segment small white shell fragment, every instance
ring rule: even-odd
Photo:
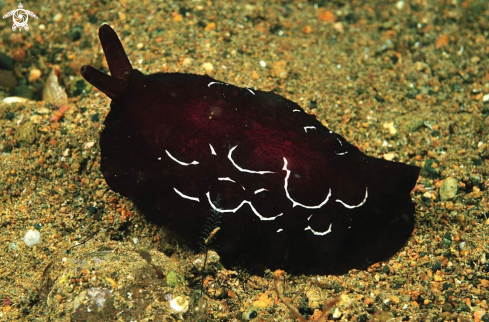
[[[48,77],[44,86],[42,96],[43,100],[57,107],[64,106],[68,104],[68,98],[64,88],[59,85],[59,81],[56,72],[60,68],[53,68],[50,73]]]
[[[95,144],[95,142],[93,141],[88,141],[90,142],[86,142],[84,146],[85,150],[86,149],[92,148]]]
[[[466,244],[466,242],[460,242],[459,245],[460,250],[463,250]]]
[[[333,314],[333,318],[336,319],[340,318],[342,314],[342,312],[337,308],[336,308]]]
[[[385,153],[383,156],[384,159],[390,161],[392,161],[396,156],[397,155],[393,152],[388,152],[390,153]]]
[[[489,94],[484,94],[486,95],[483,95],[482,99],[483,103],[485,103],[489,102]]]
[[[28,230],[25,235],[23,239],[23,240],[26,245],[30,247],[39,243],[40,241],[41,236],[39,231],[35,230]]]
[[[33,101],[23,97],[11,96],[9,97],[7,97],[2,100],[2,103],[10,104],[13,103],[22,103],[35,102]]]
[[[182,296],[179,296],[172,299],[169,301],[170,305],[171,308],[178,313],[182,314],[186,312],[187,311],[189,307],[189,303],[187,298]]]

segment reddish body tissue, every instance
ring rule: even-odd
[[[206,76],[177,73],[163,73],[144,75],[132,67],[116,34],[109,25],[103,25],[98,32],[109,66],[111,76],[85,65],[80,71],[85,79],[112,99],[110,112],[105,120],[100,140],[102,173],[111,189],[131,199],[149,220],[168,227],[197,249],[206,237],[204,232],[220,227],[213,240],[224,265],[245,267],[253,271],[282,268],[290,272],[312,274],[342,273],[352,268],[365,268],[377,261],[389,258],[403,246],[414,228],[414,206],[409,195],[420,173],[417,167],[366,156],[342,137],[325,127],[295,103],[275,93],[234,86]]]

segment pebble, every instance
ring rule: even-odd
[[[53,20],[53,21],[58,23],[58,22],[62,21],[63,17],[64,16],[60,13],[58,13],[54,15]]]
[[[333,24],[333,28],[340,33],[343,33],[344,31],[344,26],[342,22],[337,22]]]
[[[23,63],[24,61],[25,63],[26,55],[25,51],[21,48],[18,48],[14,50],[12,54],[12,58],[17,62]]]
[[[483,95],[482,99],[483,103],[485,103],[489,102],[489,94],[484,94],[486,95]]]
[[[216,23],[214,22],[210,22],[212,23],[207,24],[204,30],[206,31],[210,31],[215,29],[216,25]]]
[[[188,58],[184,58],[182,62],[182,66],[185,67],[187,67],[191,65],[192,63],[192,59],[187,57]]]
[[[95,142],[93,141],[88,141],[90,142],[86,142],[84,145],[84,148],[87,149],[92,148],[95,144]]]
[[[428,191],[424,193],[423,196],[424,199],[429,200],[432,198],[432,194]]]
[[[82,27],[78,26],[73,26],[75,27],[70,28],[70,30],[69,34],[72,41],[76,41],[80,39],[83,31]]]
[[[384,159],[390,161],[392,161],[396,156],[397,155],[393,152],[388,152],[390,153],[385,153],[383,156]]]
[[[42,73],[39,69],[35,68],[34,68],[30,70],[28,78],[29,82],[32,83],[38,80],[42,74]]]
[[[471,182],[474,186],[478,186],[481,185],[482,181],[483,181],[480,175],[475,174],[471,174],[470,176],[470,180]]]
[[[445,179],[440,187],[440,197],[442,201],[445,201],[453,199],[457,194],[458,186],[458,182],[455,178],[451,177],[449,177]]]
[[[213,71],[214,67],[212,63],[210,63],[206,62],[205,64],[204,62],[202,66],[206,72],[207,73],[209,73]]]
[[[399,10],[403,10],[405,6],[405,2],[403,1],[398,1],[396,4],[396,8]]]
[[[17,81],[12,71],[8,70],[4,70],[0,69],[0,86],[10,89],[16,86],[17,82]]]
[[[250,305],[252,306],[248,306],[241,316],[244,321],[250,321],[257,317],[258,315],[257,310],[258,308],[254,306]]]
[[[14,61],[13,58],[4,53],[0,52],[0,69],[11,70],[13,70],[14,65]]]

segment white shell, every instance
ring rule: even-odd
[[[32,246],[38,244],[40,241],[41,236],[39,231],[35,230],[28,230],[25,235],[23,239],[24,243],[28,246]]]
[[[174,310],[179,313],[184,313],[188,310],[189,306],[189,303],[187,298],[182,296],[178,296],[173,299],[170,300],[170,307]]]

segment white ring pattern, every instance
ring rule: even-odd
[[[332,194],[331,187],[323,201],[316,205],[307,205],[300,203],[292,198],[288,189],[291,172],[288,168],[288,163],[287,158],[283,157],[284,164],[282,170],[286,172],[284,180],[284,189],[286,197],[292,202],[292,207],[299,206],[306,209],[319,209],[327,204]],[[272,221],[283,215],[283,213],[270,217],[266,217],[260,214],[249,200],[243,200],[237,207],[230,209],[219,208],[211,201],[210,190],[205,193],[208,201],[213,210],[223,213],[235,213],[244,205],[248,205],[256,216],[261,220],[266,221]],[[229,149],[228,158],[234,167],[241,172],[264,175],[265,174],[273,174],[278,172],[265,170],[261,171],[246,169],[238,166],[232,156],[238,144]],[[364,199],[359,204],[353,205],[348,204],[338,198],[334,201],[342,204],[345,208],[352,209],[363,206],[366,202],[368,198],[368,187],[366,187]],[[331,223],[326,231],[319,231],[315,230],[309,225],[304,230],[308,231],[317,236],[324,236],[332,233],[332,223]],[[187,163],[179,160],[172,155],[169,151],[164,150],[170,159],[183,166],[198,165],[199,161],[194,161]],[[175,188],[174,191],[183,198],[194,201],[200,202],[200,198],[187,195]],[[236,181],[228,177],[219,177],[218,180],[236,183]],[[209,82],[208,87],[215,84],[229,85],[229,84],[218,82]],[[217,155],[213,146],[209,144],[210,150],[212,155]],[[308,129],[316,129],[316,126],[304,126],[306,134]],[[254,191],[254,194],[269,190],[261,188]],[[336,155],[346,155],[348,151],[343,152],[335,152]],[[342,141],[335,136],[340,145],[343,146]],[[309,221],[313,215],[312,214],[306,219]],[[284,230],[281,228],[276,231],[278,233]],[[294,109],[293,112],[301,112],[297,109]],[[250,92],[255,95],[250,89],[246,88]],[[331,130],[329,134],[334,134]],[[242,186],[243,190],[246,187]]]

